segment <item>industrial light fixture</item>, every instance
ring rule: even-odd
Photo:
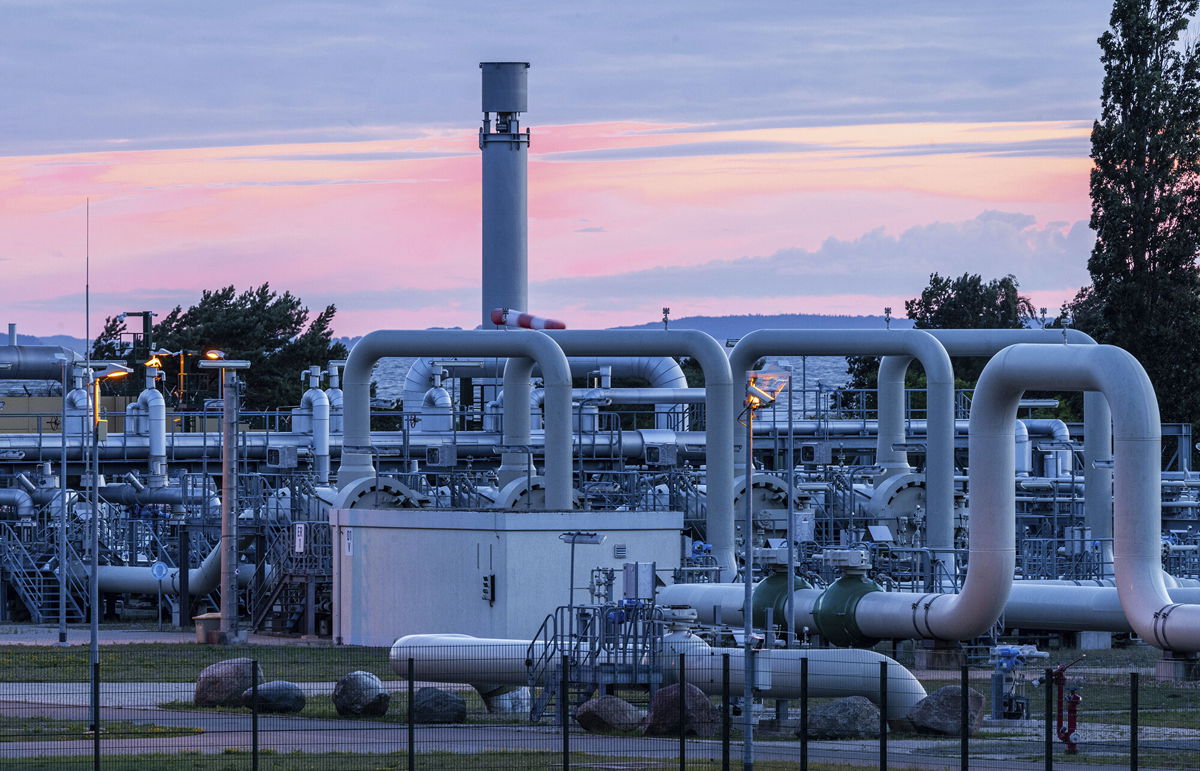
[[[787,386],[789,379],[789,374],[780,372],[750,372],[746,393],[746,406],[752,410],[771,406],[775,401],[779,393]]]
[[[249,369],[251,365],[250,361],[246,360],[239,360],[225,359],[213,360],[210,356],[210,360],[202,360],[197,363],[197,367],[205,369],[238,370]]]
[[[210,360],[224,360],[227,354],[223,351],[215,349],[211,349],[204,352],[205,357]]]

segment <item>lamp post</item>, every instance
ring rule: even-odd
[[[99,685],[98,681],[99,649],[98,641],[100,608],[98,578],[99,556],[99,517],[100,511],[98,491],[99,483],[99,445],[102,431],[107,439],[107,421],[100,419],[100,383],[106,379],[118,379],[132,373],[131,369],[116,362],[91,362],[89,366],[89,375],[92,392],[91,408],[92,416],[92,446],[90,492],[90,521],[89,544],[90,555],[89,588],[89,612],[90,620],[89,658],[92,682],[91,693],[91,724],[94,731],[99,731]],[[91,371],[90,366],[104,366],[101,372]],[[65,569],[66,565],[60,565],[60,569]]]
[[[754,759],[753,750],[753,726],[754,650],[752,638],[753,624],[753,420],[756,410],[773,405],[778,394],[788,383],[788,375],[780,373],[748,371],[744,414],[746,418],[746,466],[743,532],[743,568],[744,590],[743,614],[744,658],[743,719],[743,771],[752,771]],[[790,592],[790,578],[787,586]]]
[[[237,614],[237,489],[236,436],[238,405],[237,371],[250,368],[250,361],[225,359],[222,351],[208,351],[205,359],[197,363],[200,368],[220,370],[222,406],[222,490],[221,507],[222,519],[220,545],[221,567],[219,644],[231,644],[238,641]]]
[[[571,620],[571,630],[573,635],[575,630],[574,613],[574,594],[575,588],[574,579],[575,557],[575,544],[601,545],[606,541],[607,536],[594,532],[570,531],[560,534],[559,539],[571,545],[570,560],[569,585],[569,616]]]

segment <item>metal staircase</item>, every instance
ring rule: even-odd
[[[60,583],[58,574],[57,529],[45,528],[39,533],[21,533],[22,526],[0,521],[0,551],[4,575],[27,609],[33,622],[39,624],[57,621],[59,611]],[[85,604],[83,598],[87,596],[87,578],[78,555],[68,540],[68,568],[66,574],[66,618],[69,624],[86,620]]]
[[[637,600],[623,600],[617,603],[594,606],[559,607],[545,619],[527,650],[529,684],[534,695],[529,718],[535,723],[548,713],[558,715],[560,721],[575,708],[598,692],[606,692],[617,687],[635,687],[655,690],[663,679],[659,660],[664,623],[661,609],[648,602]]]

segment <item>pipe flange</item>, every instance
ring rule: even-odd
[[[821,635],[833,645],[851,647],[869,647],[880,641],[864,634],[858,626],[855,615],[856,609],[863,596],[873,592],[882,591],[878,585],[863,576],[845,575],[829,586],[817,599],[813,606],[812,617]]]

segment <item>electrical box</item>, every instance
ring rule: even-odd
[[[646,446],[645,451],[645,457],[647,465],[654,466],[674,466],[677,462],[677,449],[675,445],[669,445],[651,444]]]
[[[799,463],[803,465],[827,465],[831,463],[831,453],[829,447],[819,443],[802,443],[799,448]]]
[[[495,574],[491,574],[482,576],[481,599],[488,602],[490,605],[494,605],[496,598],[496,578]]]
[[[656,588],[655,581],[656,562],[636,562],[634,563],[625,563],[623,567],[624,584],[623,595],[625,599],[634,599],[653,600]]]
[[[434,445],[426,448],[426,466],[435,467],[454,467],[457,463],[457,454],[455,445]]]
[[[287,469],[296,468],[298,464],[298,455],[296,447],[292,446],[279,446],[266,448],[266,465],[271,468],[282,469]]]

